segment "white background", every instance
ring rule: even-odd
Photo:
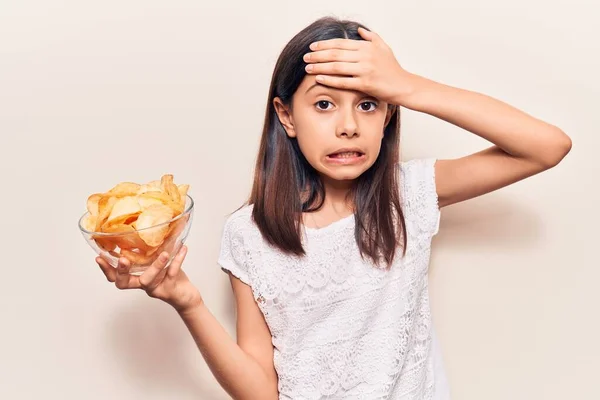
[[[189,183],[197,205],[185,269],[201,291],[210,309],[233,335],[235,317],[228,278],[215,264],[224,218],[244,201],[249,191],[270,79],[276,58],[290,38],[319,16],[332,15],[359,20],[378,33],[392,48],[405,69],[447,84],[486,93],[560,127],[573,138],[573,150],[557,168],[486,196],[443,209],[440,234],[434,239],[431,292],[433,311],[454,399],[600,399],[596,373],[600,370],[598,264],[598,179],[600,56],[597,2],[579,0],[478,2],[474,0],[369,2],[361,1],[246,2],[154,1],[81,1],[3,0],[0,4],[0,127],[2,284],[0,294],[0,399],[226,399],[180,320],[170,308],[138,291],[121,292],[106,281],[76,226],[89,194],[107,190],[119,181],[145,182],[173,172],[176,183]],[[404,109],[402,116],[403,159],[433,156],[449,159],[480,150],[490,144],[442,120]]]

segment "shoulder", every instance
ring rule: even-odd
[[[243,245],[259,248],[264,242],[263,236],[253,218],[253,204],[246,204],[233,212],[226,217],[223,227],[222,237],[226,241],[234,242],[238,245]]]
[[[252,216],[252,212],[253,206],[251,203],[250,205],[246,204],[241,207],[232,213],[226,218],[225,223],[225,228],[240,228],[248,227],[253,225]]]
[[[437,194],[435,184],[435,164],[438,159],[432,158],[421,158],[403,161],[399,164],[399,184],[403,197],[420,196],[426,195],[433,197],[437,200]]]
[[[253,235],[252,234],[254,227],[252,221],[252,206],[244,205],[239,209],[230,214],[226,219],[223,229],[218,263],[224,271],[228,271],[245,283],[249,285],[251,284],[249,269],[248,249],[252,247],[251,243]]]
[[[401,177],[401,180],[406,180],[410,182],[421,181],[428,180],[435,177],[435,164],[437,160],[436,158],[418,158],[405,161],[399,162],[399,169]]]
[[[409,215],[413,217],[421,228],[432,235],[438,233],[440,216],[439,202],[437,193],[435,175],[435,168],[436,158],[419,158],[406,161],[402,161],[399,165],[399,182],[402,206]]]
[[[248,205],[246,204],[230,214],[225,219],[222,236],[224,240],[234,241],[240,244],[249,240],[254,236],[256,232],[259,232],[258,228],[254,222],[252,216],[253,205]]]

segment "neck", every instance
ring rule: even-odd
[[[328,208],[340,213],[344,213],[353,210],[353,202],[350,195],[354,184],[354,180],[346,180],[342,181],[336,180],[326,177],[322,177],[325,193],[325,200],[323,206],[324,208]]]

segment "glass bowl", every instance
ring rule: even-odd
[[[166,222],[142,229],[125,232],[114,233],[96,232],[89,232],[82,226],[82,222],[89,212],[84,213],[79,220],[78,226],[84,238],[94,251],[110,263],[113,267],[117,267],[119,257],[125,257],[131,262],[130,275],[141,275],[158,257],[165,250],[169,255],[166,267],[170,264],[184,243],[189,233],[193,219],[194,201],[190,196],[186,194],[186,201],[183,213]],[[155,233],[163,230],[167,231],[162,243],[155,246],[149,246],[139,237],[151,233]]]

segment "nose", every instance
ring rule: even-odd
[[[355,114],[353,110],[347,110],[347,111],[340,113],[340,117],[338,122],[336,136],[339,137],[350,137],[359,136],[358,127]]]

